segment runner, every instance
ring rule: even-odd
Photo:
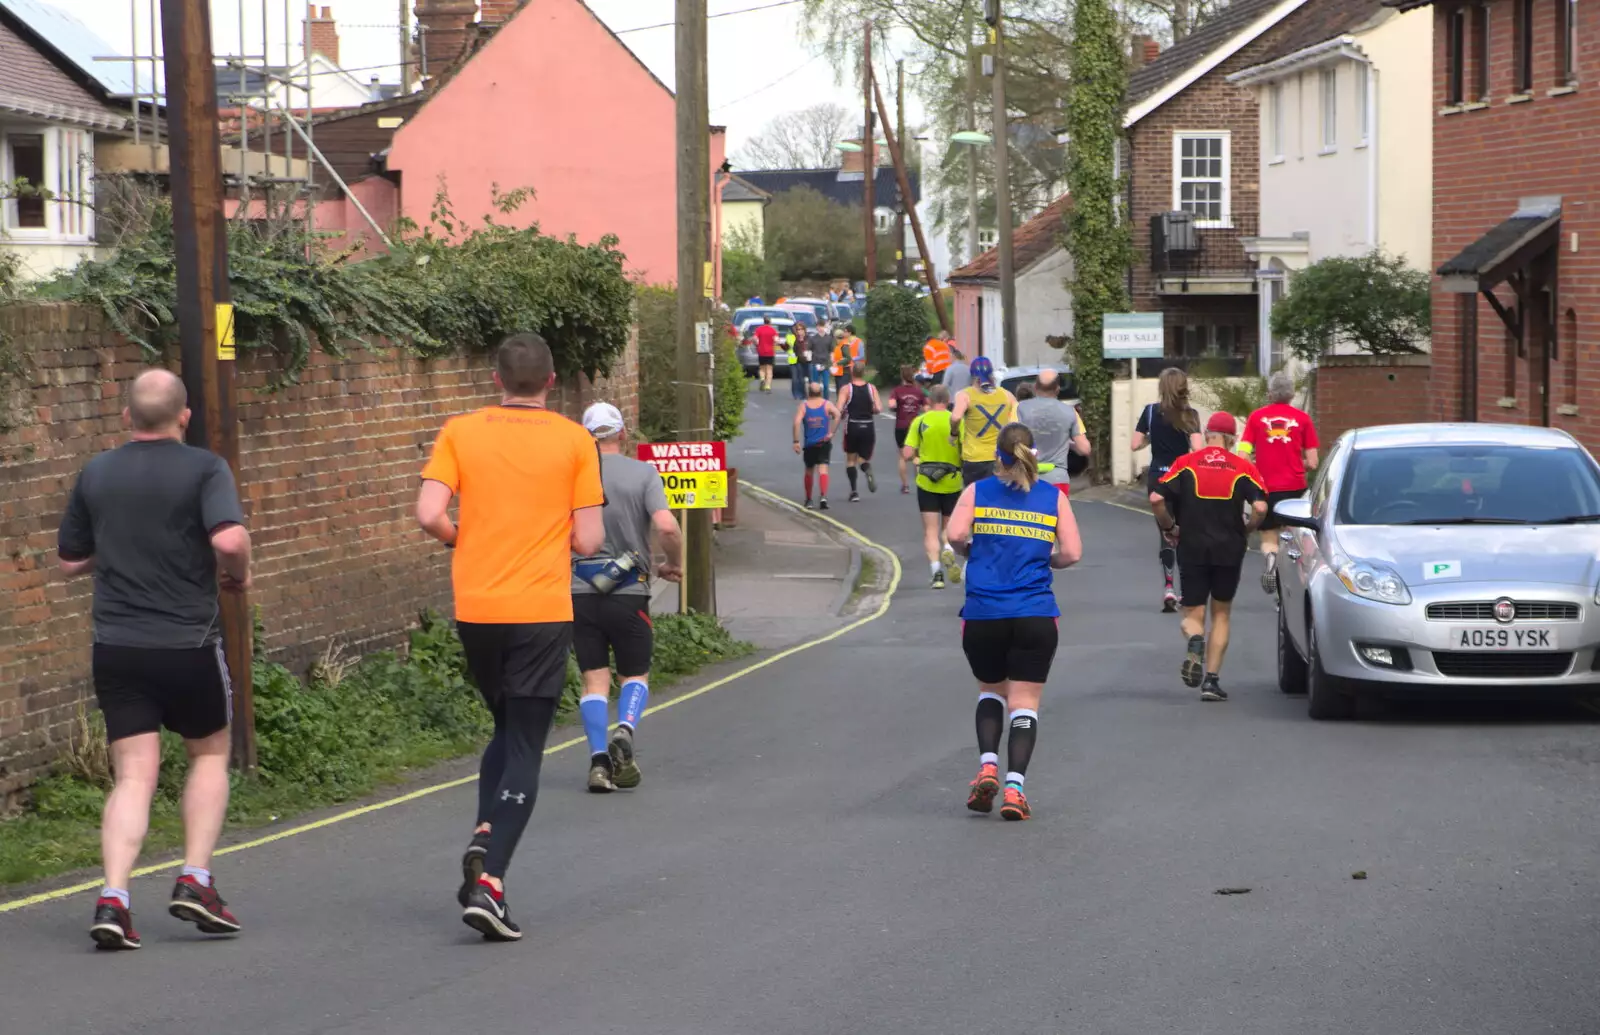
[[[1176,547],[1182,590],[1182,632],[1187,638],[1187,653],[1180,670],[1185,686],[1200,688],[1202,701],[1226,701],[1228,696],[1220,684],[1220,672],[1229,642],[1232,602],[1237,590],[1250,533],[1260,524],[1266,512],[1265,489],[1260,473],[1248,460],[1231,452],[1238,425],[1230,414],[1219,412],[1208,418],[1203,449],[1178,458],[1150,496],[1156,520],[1167,542]],[[1210,640],[1205,637],[1208,601],[1211,626]]]
[[[823,397],[823,385],[813,380],[807,387],[808,397],[797,409],[793,427],[795,452],[803,456],[804,470],[805,508],[811,509],[814,472],[820,489],[818,504],[820,510],[828,510],[829,463],[831,458],[832,437],[841,413],[834,404]]]
[[[1294,381],[1285,371],[1272,374],[1268,384],[1269,404],[1248,415],[1239,450],[1252,460],[1265,479],[1267,494],[1267,514],[1261,526],[1260,545],[1265,561],[1265,569],[1261,578],[1262,589],[1271,596],[1277,592],[1278,537],[1271,532],[1282,526],[1273,509],[1279,501],[1301,497],[1307,488],[1307,470],[1316,468],[1319,462],[1317,433],[1310,414],[1291,405],[1295,392]]]
[[[829,328],[824,325],[809,331],[806,340],[806,346],[809,351],[809,358],[805,360],[807,382],[820,385],[822,397],[827,400],[830,396],[830,376],[829,355],[834,343]]]
[[[954,398],[952,417],[958,428],[962,449],[963,479],[967,486],[992,474],[997,440],[1002,427],[1014,419],[1017,402],[1012,393],[996,386],[992,363],[987,357],[979,356],[969,365],[973,384],[959,392]]]
[[[908,455],[903,450],[906,444],[908,431],[912,421],[928,404],[928,399],[916,381],[917,367],[909,365],[901,367],[901,383],[891,391],[889,404],[895,414],[895,438],[897,449],[898,472],[900,477],[902,494],[909,494],[910,489],[908,480],[907,463]]]
[[[942,384],[944,373],[952,363],[952,342],[946,338],[939,335],[930,335],[923,348],[924,367],[931,384]]]
[[[660,476],[654,467],[625,455],[626,431],[621,412],[609,403],[595,403],[584,412],[583,425],[597,440],[606,505],[603,512],[605,543],[595,555],[573,559],[572,591],[574,612],[573,640],[585,689],[578,706],[591,754],[587,788],[594,794],[637,787],[642,779],[634,748],[637,725],[646,706],[653,645],[649,583],[652,529],[666,558],[681,558],[682,535],[667,503]],[[621,686],[617,728],[607,743],[613,653]],[[660,566],[658,574],[669,582],[681,579],[681,565],[674,559]]]
[[[1061,381],[1057,371],[1047,369],[1040,372],[1035,384],[1035,396],[1018,402],[1016,419],[1029,427],[1035,437],[1041,469],[1040,480],[1054,484],[1063,495],[1069,494],[1073,456],[1086,459],[1092,455],[1092,447],[1077,408],[1059,399]]]
[[[183,381],[166,370],[147,370],[133,380],[123,416],[132,431],[128,443],[90,459],[74,484],[58,533],[59,564],[66,577],[93,573],[92,683],[106,726],[114,785],[105,802],[101,832],[105,884],[96,903],[90,934],[99,950],[136,950],[143,944],[131,921],[129,882],[145,837],[161,762],[160,730],[164,727],[183,737],[190,763],[183,799],[184,865],[172,891],[167,911],[208,934],[234,934],[242,928],[220,895],[208,868],[228,807],[232,694],[222,646],[218,591],[245,592],[250,586],[250,543],[231,470],[220,457],[182,442],[190,417]]]
[[[836,405],[846,422],[844,441],[847,465],[847,478],[850,485],[849,502],[859,502],[857,466],[864,475],[870,492],[876,493],[876,481],[870,463],[875,447],[875,415],[882,412],[883,407],[875,386],[866,383],[866,363],[858,361],[852,367],[851,380],[840,388]]]
[[[953,358],[945,371],[945,375],[942,382],[950,391],[953,401],[960,391],[969,387],[972,381],[970,367],[962,351],[952,343],[950,350]]]
[[[1136,452],[1149,443],[1152,457],[1147,472],[1147,491],[1154,493],[1160,480],[1180,457],[1203,448],[1198,415],[1190,404],[1187,376],[1181,369],[1169,368],[1162,372],[1158,380],[1159,402],[1146,405],[1139,418],[1131,442],[1131,449]],[[1177,573],[1175,551],[1164,535],[1160,537],[1159,555],[1164,577],[1163,613],[1171,613],[1177,610],[1177,596],[1174,590],[1174,580]]]
[[[856,336],[853,323],[846,323],[838,337],[832,353],[832,375],[842,388],[849,377],[855,364],[864,361],[864,342]]]
[[[778,329],[772,325],[771,316],[764,316],[762,325],[757,327],[753,333],[758,361],[760,382],[759,390],[763,392],[771,392],[776,352],[780,337]]]
[[[960,572],[954,552],[944,537],[944,531],[962,489],[959,447],[951,435],[952,424],[949,411],[949,390],[941,385],[934,385],[928,396],[930,408],[913,419],[907,431],[901,453],[903,460],[915,460],[918,508],[923,522],[925,552],[930,565],[932,589],[945,589],[947,574],[951,581],[960,581]]]
[[[494,721],[495,732],[482,757],[475,829],[462,863],[464,880],[458,894],[464,921],[492,941],[518,940],[522,930],[508,917],[503,878],[536,803],[544,746],[562,691],[572,638],[571,554],[590,557],[606,543],[602,511],[605,502],[595,441],[582,427],[546,409],[545,398],[556,377],[550,349],[538,334],[524,333],[505,339],[496,353],[495,383],[504,395],[500,404],[449,419],[441,431],[423,473],[416,514],[423,530],[455,550],[452,567],[457,628],[471,674]],[[449,502],[459,495],[459,525],[448,516]]]
[[[962,644],[980,691],[975,717],[981,767],[971,786],[967,808],[988,813],[999,790],[998,749],[1008,710],[1010,731],[1002,819],[1024,821],[1032,815],[1024,790],[1025,775],[1036,740],[1040,699],[1057,648],[1059,608],[1054,594],[1052,569],[1069,567],[1082,557],[1081,541],[1070,503],[1053,485],[1039,481],[1032,434],[1023,424],[1008,424],[998,436],[995,473],[963,489],[947,531],[956,550],[969,556]]]

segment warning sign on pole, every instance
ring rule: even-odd
[[[675,510],[700,509],[725,509],[728,504],[726,449],[723,442],[670,442],[653,444],[641,443],[638,447],[638,458],[656,468],[662,479],[669,507]]]

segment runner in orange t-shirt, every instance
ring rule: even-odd
[[[425,469],[417,507],[418,522],[431,536],[456,549],[452,569],[457,625],[469,669],[494,720],[495,733],[481,760],[476,828],[463,861],[464,880],[458,896],[466,922],[491,940],[516,941],[522,933],[506,912],[503,877],[536,801],[542,754],[562,690],[572,637],[571,554],[593,555],[604,543],[600,465],[595,440],[579,425],[546,409],[544,400],[554,380],[552,355],[543,339],[532,333],[510,337],[498,348],[494,380],[503,393],[502,403],[450,419],[441,431]],[[459,527],[447,514],[451,498],[459,498]]]

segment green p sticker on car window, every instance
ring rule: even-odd
[[[1428,580],[1455,578],[1461,577],[1461,563],[1457,560],[1436,561],[1425,562],[1423,566],[1423,579]]]

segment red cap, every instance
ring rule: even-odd
[[[1217,433],[1232,436],[1237,435],[1237,423],[1233,415],[1219,411],[1211,415],[1206,424],[1206,432],[1211,433]]]

